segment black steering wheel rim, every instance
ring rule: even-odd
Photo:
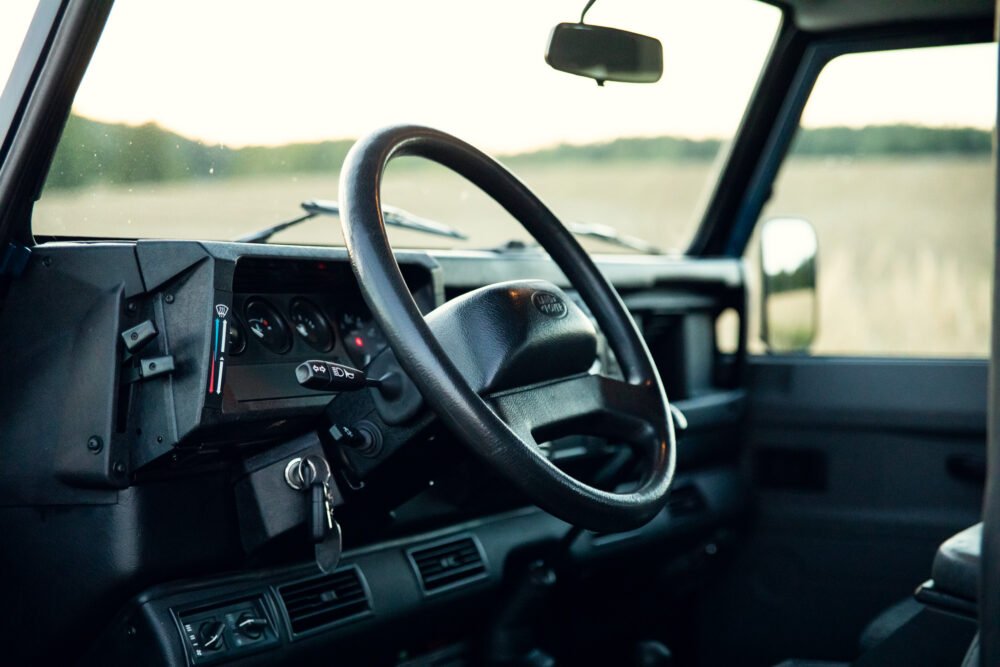
[[[342,168],[340,186],[341,217],[345,241],[362,293],[401,365],[440,419],[472,450],[493,465],[543,509],[575,525],[594,530],[607,531],[632,529],[652,519],[664,506],[675,469],[676,444],[669,406],[659,375],[643,339],[621,299],[585,251],[540,199],[503,165],[467,143],[433,128],[405,125],[385,128],[360,139],[351,149]],[[627,384],[652,396],[651,444],[647,452],[647,472],[637,489],[619,494],[596,489],[562,472],[517,434],[466,380],[435,337],[409,292],[388,240],[381,209],[381,182],[388,161],[404,155],[427,158],[460,174],[503,206],[546,250],[586,302],[616,355]]]

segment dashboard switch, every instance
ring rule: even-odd
[[[300,364],[296,369],[296,378],[300,385],[309,389],[331,391],[349,391],[361,389],[370,384],[363,371],[345,365],[319,360],[311,360]]]
[[[199,626],[198,635],[198,639],[203,650],[212,651],[217,651],[225,647],[224,635],[225,625],[217,620],[209,620],[204,622]]]
[[[328,430],[331,443],[350,448],[364,456],[374,458],[382,452],[383,437],[381,431],[373,424],[366,420],[358,423],[354,426],[339,424],[332,425]]]
[[[160,357],[141,359],[139,365],[139,377],[144,380],[173,372],[175,368],[173,356],[168,355]]]
[[[248,655],[280,644],[280,638],[274,623],[267,610],[266,594],[256,593],[252,597],[223,603],[210,609],[200,608],[193,611],[179,613],[181,636],[186,646],[190,666],[210,665]]]
[[[121,334],[125,346],[127,351],[132,354],[136,353],[143,348],[156,337],[158,333],[153,322],[149,319],[135,326],[128,329]]]
[[[173,356],[167,355],[165,356],[139,359],[137,364],[135,364],[126,370],[125,377],[128,383],[140,382],[171,373],[175,370],[175,364]]]
[[[244,637],[249,640],[256,640],[261,638],[269,625],[267,619],[248,612],[245,612],[238,617],[236,624],[237,631]]]
[[[365,447],[368,443],[364,434],[359,430],[346,425],[335,424],[329,429],[329,433],[333,441],[337,444],[354,448],[360,448]]]
[[[296,378],[299,384],[306,388],[318,390],[327,390],[330,386],[330,372],[325,361],[308,361],[299,365],[296,369]]]

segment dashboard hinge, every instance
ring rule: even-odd
[[[26,267],[31,254],[31,248],[13,243],[9,243],[0,255],[0,276],[19,277]]]

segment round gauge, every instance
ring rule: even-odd
[[[228,324],[227,345],[229,354],[236,356],[242,354],[246,347],[246,336],[242,326],[236,318],[231,317]]]
[[[320,309],[314,304],[306,299],[296,298],[291,303],[289,311],[289,318],[293,327],[298,333],[310,346],[319,351],[325,352],[331,349],[334,343],[333,334],[329,322]]]
[[[339,320],[340,330],[344,345],[355,364],[363,368],[387,345],[386,340],[383,333],[371,316],[357,313],[343,312]]]
[[[291,338],[287,325],[275,308],[267,302],[261,299],[251,299],[245,306],[244,315],[251,334],[256,338],[268,349],[277,353],[284,353],[290,348]]]

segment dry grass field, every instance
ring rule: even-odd
[[[62,235],[85,229],[92,235],[231,239],[300,214],[298,203],[308,199],[337,199],[338,175],[303,174],[260,178],[138,184],[127,187],[99,187],[46,193],[36,210],[35,228],[42,233]],[[519,177],[531,186],[563,219],[610,224],[656,242],[666,249],[683,248],[693,231],[692,215],[711,167],[704,163],[683,164],[616,163],[608,165],[578,165],[512,166]],[[400,162],[391,165],[384,184],[383,201],[422,216],[444,222],[464,231],[470,238],[466,242],[391,229],[393,243],[400,247],[492,247],[512,238],[528,238],[518,224],[499,206],[461,178],[436,165]],[[328,219],[312,221],[275,237],[276,242],[342,244],[338,222]],[[607,251],[614,249],[603,244],[592,248]]]
[[[764,213],[765,217],[796,216],[810,220],[818,234],[819,334],[812,348],[815,353],[855,353],[915,356],[982,357],[988,354],[990,323],[991,270],[993,261],[993,168],[988,160],[948,160],[923,158],[906,161],[793,161],[787,166]]]
[[[813,222],[819,238],[819,335],[813,347],[814,352],[941,356],[983,356],[987,353],[992,255],[992,168],[988,160],[927,158],[850,161],[792,158],[779,181],[764,217],[797,216]],[[337,197],[337,174],[151,184],[46,193],[36,209],[35,228],[38,233],[228,239],[297,215],[301,199]],[[694,230],[694,217],[712,167],[705,163],[617,162],[512,166],[565,220],[606,223],[670,249],[682,249]],[[471,236],[461,247],[493,247],[510,238],[526,238],[522,230],[497,206],[467,183],[437,167],[400,163],[389,169],[383,201],[460,228]],[[340,244],[337,222],[317,219],[274,238],[276,242]],[[396,231],[392,238],[399,247],[452,246],[452,240]],[[752,277],[756,269],[756,248],[748,250]],[[591,250],[610,251],[605,244],[587,243]]]

